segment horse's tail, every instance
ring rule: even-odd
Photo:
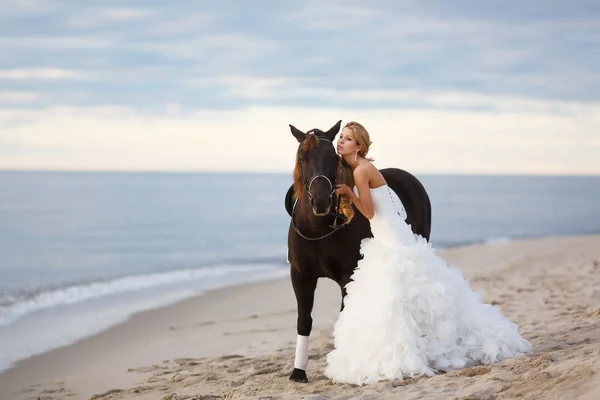
[[[431,230],[432,222],[432,209],[430,199],[427,193],[423,187],[423,189],[425,194],[425,198],[424,227],[425,235],[421,235],[427,239],[428,242],[430,239]]]

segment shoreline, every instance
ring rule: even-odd
[[[291,369],[296,335],[296,307],[289,277],[284,277],[208,290],[204,293],[166,306],[136,313],[126,321],[75,343],[16,362],[12,367],[0,373],[0,393],[2,400],[38,398],[47,399],[85,399],[115,389],[114,394],[97,397],[105,400],[127,398],[126,391],[144,381],[157,380],[156,373],[179,360],[196,360],[194,365],[202,368],[234,356],[234,360],[257,360],[258,364],[268,364],[277,353],[287,361],[280,364],[283,369],[259,375],[277,374],[277,380],[287,384],[287,369]],[[526,269],[528,262],[539,264],[543,271],[562,275],[561,265],[574,263],[570,270],[582,263],[600,273],[600,235],[553,237],[447,248],[436,252],[462,270],[474,289],[484,289],[484,302],[497,301],[501,306],[509,298],[519,298],[506,293],[512,291],[530,299],[532,306],[544,306],[544,299],[522,287],[520,274],[531,273]],[[320,279],[317,289],[310,346],[309,380],[320,373],[316,367],[329,347],[331,329],[339,310],[341,298],[338,286],[330,280]],[[502,309],[504,313],[519,324],[520,329],[534,344],[536,354],[549,343],[540,343],[539,331],[557,321],[522,322],[531,316],[514,306]],[[587,315],[597,323],[600,318],[600,305],[583,307],[581,299],[567,307]],[[590,276],[590,289],[578,295],[599,298],[600,284]],[[162,399],[168,392],[148,390],[143,399]],[[600,339],[597,332],[591,342],[600,359]],[[231,380],[224,385],[235,392],[236,373],[232,371]],[[580,334],[593,335],[589,328],[578,328]],[[593,372],[600,371],[600,360],[592,365]],[[210,388],[211,379],[199,386]],[[561,291],[560,286],[548,292]],[[511,283],[508,287],[503,284],[508,279]],[[561,329],[567,329],[567,325],[561,324]]]
[[[91,333],[84,334],[74,339],[68,339],[68,343],[53,346],[41,351],[37,350],[32,354],[24,358],[20,358],[12,362],[8,367],[0,365],[0,376],[4,373],[15,367],[18,363],[40,355],[74,345],[81,341],[92,338],[129,321],[135,315],[176,305],[187,300],[193,299],[204,296],[208,292],[257,283],[263,283],[275,280],[282,280],[289,279],[289,271],[288,267],[283,267],[269,272],[269,275],[259,278],[253,278],[237,282],[234,281],[226,284],[219,284],[213,287],[199,289],[198,293],[190,295],[171,301],[166,301],[162,304],[139,310],[128,312],[126,318],[117,318],[118,322],[110,323],[101,328],[93,329]],[[438,248],[438,251],[445,251],[459,248],[486,245],[492,245],[512,242],[511,238],[498,237],[478,242],[459,244],[452,246]],[[103,298],[90,297],[91,301],[103,300]],[[162,286],[158,286],[153,289],[161,290]],[[177,270],[171,273],[182,272]],[[24,318],[30,317],[28,313]],[[117,293],[117,295],[123,295],[123,293]],[[519,239],[522,240],[531,240],[529,239]],[[79,303],[87,302],[85,301]]]

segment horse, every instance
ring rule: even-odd
[[[325,133],[318,128],[305,133],[290,124],[291,133],[299,143],[294,174],[294,183],[286,193],[286,209],[291,218],[288,233],[288,257],[291,281],[297,304],[297,337],[294,366],[289,379],[296,382],[308,382],[306,371],[308,363],[308,341],[312,328],[312,311],[318,278],[333,279],[341,289],[341,311],[344,307],[345,286],[351,279],[353,272],[361,258],[360,250],[361,240],[373,236],[368,219],[354,208],[355,214],[349,223],[339,211],[339,196],[335,195],[336,181],[339,177],[339,156],[332,142],[342,126],[340,120]],[[431,206],[428,194],[419,180],[411,174],[398,168],[386,168],[380,170],[391,189],[395,191],[403,203],[408,216],[406,221],[415,233],[420,235],[429,241],[431,228]]]

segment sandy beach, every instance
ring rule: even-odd
[[[363,386],[333,384],[323,375],[326,354],[331,350],[331,332],[340,304],[340,290],[332,281],[320,280],[313,314],[314,326],[309,349],[308,384],[298,384],[287,380],[293,366],[296,318],[295,300],[289,278],[220,289],[167,307],[138,314],[125,323],[73,345],[24,360],[0,375],[0,400],[27,399],[164,400],[203,399],[419,399],[600,399],[600,236],[573,237],[538,239],[449,249],[437,252],[462,270],[474,289],[483,289],[485,301],[498,305],[505,314],[519,325],[520,331],[534,346],[534,354],[486,366],[478,366],[435,376],[384,382]]]

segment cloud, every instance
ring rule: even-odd
[[[19,156],[1,158],[4,166],[71,168],[230,168],[287,169],[288,157],[249,142],[247,155],[229,147],[248,135],[269,135],[269,145],[288,146],[276,133],[292,121],[306,122],[307,126],[324,126],[337,118],[364,119],[390,148],[409,146],[415,151],[401,153],[401,161],[418,170],[584,172],[596,169],[588,155],[596,143],[591,132],[598,132],[599,76],[600,53],[593,51],[600,43],[600,13],[593,3],[582,0],[567,4],[555,0],[520,3],[457,1],[451,5],[440,0],[395,2],[374,0],[367,5],[333,0],[325,3],[282,1],[263,5],[246,2],[176,2],[107,1],[101,3],[9,0],[0,4],[0,14],[6,16],[0,25],[0,108],[0,136],[11,135],[12,150],[21,142]],[[28,149],[54,146],[71,148],[68,155],[59,151],[23,158]],[[383,162],[398,162],[383,146],[377,159]],[[210,139],[213,153],[197,150]],[[579,159],[563,154],[580,151]],[[402,142],[393,134],[403,131]]]
[[[457,173],[599,174],[600,168],[596,157],[600,149],[600,138],[597,133],[600,122],[600,104],[596,104],[576,115],[568,107],[560,113],[542,108],[535,112],[459,111],[416,109],[367,109],[363,110],[284,107],[259,107],[235,111],[205,111],[183,112],[178,105],[166,104],[162,112],[143,113],[127,107],[105,108],[64,107],[39,110],[4,110],[0,112],[0,126],[4,139],[23,148],[37,149],[33,154],[3,152],[0,168],[84,169],[89,170],[227,170],[291,172],[297,143],[288,130],[290,122],[304,131],[315,127],[328,128],[339,119],[361,121],[370,130],[374,144],[371,151],[379,167],[393,166],[405,168],[416,173],[438,173],[450,170]],[[46,155],[40,151],[45,148],[50,149]]]
[[[445,91],[474,91],[489,94],[575,100],[598,99],[599,94],[592,87],[600,78],[597,68],[600,56],[590,50],[600,35],[600,16],[580,1],[567,8],[556,2],[545,3],[543,12],[532,14],[530,5],[474,6],[471,1],[461,0],[450,8],[442,2],[401,2],[375,1],[368,6],[334,1],[323,4],[282,1],[268,7],[246,4],[206,3],[201,11],[184,1],[175,6],[159,3],[146,3],[142,9],[135,1],[109,2],[102,6],[81,4],[68,7],[49,6],[36,23],[18,18],[7,28],[0,28],[0,48],[8,52],[12,69],[45,68],[44,59],[57,60],[56,68],[79,70],[92,68],[99,71],[98,77],[81,83],[89,92],[99,88],[121,92],[139,72],[146,76],[136,89],[148,100],[155,98],[157,107],[167,92],[194,107],[199,105],[185,88],[186,82],[197,80],[217,80],[229,76],[295,79],[301,88],[313,85],[316,78],[323,90],[339,90],[343,84],[358,89],[426,89]],[[30,57],[31,48],[42,56]],[[310,106],[305,98],[299,106]],[[237,108],[240,103],[232,102],[231,108]],[[24,24],[31,27],[22,32]]]
[[[137,21],[147,19],[157,15],[155,11],[149,9],[135,8],[94,8],[73,14],[66,19],[65,26],[69,28],[84,29],[97,28],[113,24]]]
[[[11,51],[19,53],[19,49],[25,48],[29,51],[32,49],[46,49],[51,48],[55,51],[71,51],[92,48],[99,48],[113,46],[113,42],[109,40],[93,37],[76,37],[62,36],[38,37],[34,36],[32,37],[0,37],[0,47],[6,51]]]
[[[13,80],[57,80],[78,78],[82,76],[81,72],[70,70],[54,68],[36,68],[34,69],[24,69],[0,70],[0,79]]]
[[[0,103],[22,104],[35,102],[41,99],[41,94],[36,92],[14,91],[0,91]]]
[[[266,100],[291,103],[308,103],[312,98],[316,102],[333,102],[350,107],[387,108],[402,107],[449,110],[482,110],[521,113],[553,113],[571,115],[599,112],[598,103],[546,100],[537,98],[502,95],[486,95],[474,92],[442,91],[421,89],[417,87],[402,89],[355,89],[350,86],[338,89],[327,88],[304,84],[301,80],[282,77],[267,78],[230,76],[215,80],[194,80],[189,84],[200,89],[220,84],[229,98],[257,103]]]
[[[58,7],[58,2],[54,0],[3,0],[0,4],[0,19],[6,19],[26,15],[32,15],[45,13],[57,7]]]

